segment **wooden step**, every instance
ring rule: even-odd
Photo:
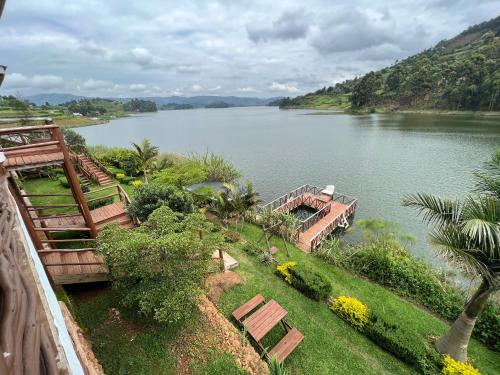
[[[268,357],[275,357],[279,362],[283,362],[304,339],[304,335],[299,331],[295,328],[292,328],[285,337],[281,339],[277,345],[268,353]]]

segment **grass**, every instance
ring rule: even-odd
[[[85,330],[87,338],[92,342],[93,351],[107,374],[113,375],[142,374],[175,374],[176,364],[176,358],[173,347],[180,328],[166,329],[153,325],[149,325],[141,321],[135,315],[120,308],[120,313],[115,313],[119,310],[113,310],[119,303],[117,295],[113,292],[99,294],[89,302],[75,300],[73,307],[79,325]]]
[[[305,340],[289,358],[286,363],[292,374],[315,374],[332,373],[355,374],[402,374],[415,373],[412,369],[379,347],[341,320],[329,310],[325,302],[315,302],[294,289],[274,274],[274,267],[262,265],[256,257],[248,255],[238,245],[228,251],[241,263],[237,271],[245,282],[224,294],[220,303],[221,310],[228,318],[233,310],[256,294],[261,292],[267,300],[275,299],[287,309],[289,322],[305,335]],[[346,295],[355,297],[367,304],[370,309],[388,321],[396,322],[411,337],[424,343],[429,335],[438,336],[446,332],[448,324],[428,312],[397,296],[386,289],[339,268],[327,264],[315,257],[289,245],[291,257],[287,258],[282,241],[274,237],[271,243],[281,249],[276,257],[280,262],[293,260],[301,264],[306,264],[326,276],[331,283],[333,296]],[[497,373],[500,355],[486,348],[476,340],[471,340],[469,354],[475,364],[484,375]],[[242,232],[242,238],[255,242],[262,236],[260,228],[250,225],[244,225]],[[273,336],[273,331],[269,340],[263,344],[271,347],[283,333]]]
[[[166,327],[147,322],[143,317],[138,316],[136,312],[125,309],[120,305],[118,295],[113,291],[102,291],[88,298],[82,298],[77,289],[73,297],[68,297],[64,291],[58,290],[58,298],[64,301],[91,342],[94,353],[106,373],[110,375],[133,375],[137,374],[148,375],[173,375],[178,373],[180,359],[192,375],[243,375],[247,373],[237,365],[233,357],[229,354],[218,350],[216,339],[212,345],[197,342],[206,332],[199,320],[199,314],[195,314],[192,319],[180,325]]]

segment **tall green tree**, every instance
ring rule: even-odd
[[[403,205],[416,208],[423,217],[423,221],[434,226],[430,234],[431,244],[451,263],[458,266],[469,275],[480,276],[481,282],[478,288],[465,305],[464,310],[449,329],[448,333],[438,339],[435,346],[441,353],[448,354],[458,361],[466,361],[468,344],[476,321],[483,310],[489,298],[500,289],[500,191],[499,187],[500,165],[500,150],[492,158],[483,169],[476,172],[477,194],[471,194],[461,201],[440,198],[432,195],[420,193],[408,196],[403,200]]]
[[[151,144],[151,142],[147,139],[143,139],[140,144],[132,143],[132,145],[137,156],[141,163],[144,175],[145,182],[148,183],[148,176],[149,171],[153,166],[156,159],[159,154],[159,148]]]

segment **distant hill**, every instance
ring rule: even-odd
[[[26,96],[22,98],[28,100],[38,106],[46,104],[44,103],[49,103],[49,105],[57,105],[65,103],[72,101],[77,101],[82,99],[86,99],[88,97],[61,93],[49,93],[45,94],[39,94]]]
[[[176,106],[188,105],[194,108],[203,108],[216,102],[224,102],[229,107],[261,106],[265,106],[272,102],[282,99],[282,97],[265,98],[249,97],[225,96],[196,96],[190,97],[174,96],[168,97],[144,97],[138,98],[143,100],[152,101],[160,108],[164,106],[176,107]],[[37,105],[42,105],[47,102],[51,105],[56,105],[65,103],[76,100],[85,99],[89,99],[89,97],[79,96],[68,94],[49,93],[47,94],[40,94],[23,97]],[[106,98],[116,100],[124,103],[132,100],[134,98],[131,97],[127,98]]]
[[[398,62],[391,66],[375,72],[370,72],[363,76],[337,84],[333,87],[325,87],[315,92],[291,99],[287,97],[281,101],[280,108],[330,108],[360,110],[396,110],[415,109],[500,111],[500,16],[494,19],[471,27],[450,40],[443,40],[434,47]]]

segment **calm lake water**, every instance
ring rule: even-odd
[[[426,242],[426,228],[411,209],[401,207],[401,199],[406,193],[425,192],[458,198],[474,187],[471,173],[500,146],[500,118],[483,118],[463,116],[419,114],[376,114],[356,116],[344,114],[321,115],[307,110],[291,110],[281,111],[273,107],[252,107],[247,108],[207,109],[168,111],[113,120],[107,124],[76,129],[87,139],[87,144],[100,144],[129,147],[131,141],[137,142],[146,137],[165,151],[184,153],[192,151],[202,153],[209,151],[221,154],[230,160],[243,172],[245,177],[253,181],[262,198],[267,201],[303,184],[314,184],[321,187],[333,183],[338,191],[359,198],[356,219],[378,217],[398,222],[403,232],[412,234],[418,239],[411,251],[435,264],[441,264]]]

